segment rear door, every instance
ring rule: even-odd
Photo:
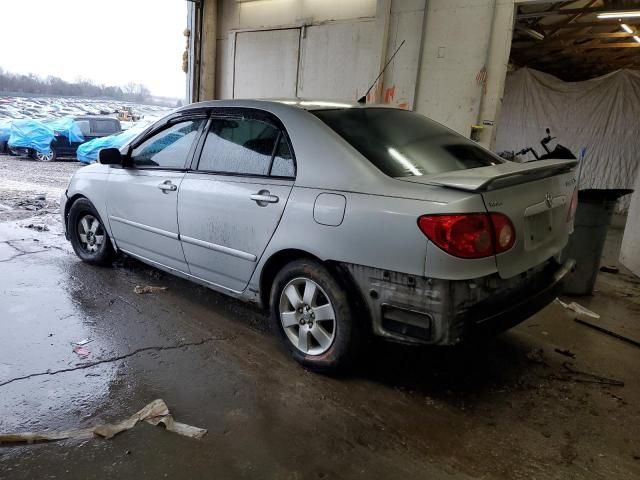
[[[247,112],[237,116],[218,114],[211,118],[207,134],[194,170],[188,172],[181,185],[178,204],[178,215],[181,241],[191,274],[219,286],[235,291],[241,291],[245,288],[280,220],[293,185],[295,176],[295,163],[289,141],[281,126],[267,118]]]
[[[196,116],[179,118],[151,133],[134,147],[131,156],[131,166],[127,168],[111,168],[109,177],[107,206],[110,226],[118,247],[127,252],[167,267],[188,272],[187,266],[179,239],[177,212],[178,191],[206,118]]]

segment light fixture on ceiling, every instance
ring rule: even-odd
[[[627,33],[632,34],[634,33],[634,30],[626,24],[622,23],[624,24],[621,24],[621,28],[627,32]]]
[[[638,35],[634,35],[633,37],[636,42],[640,43],[640,37]]]
[[[597,17],[599,19],[608,19],[631,18],[636,18],[640,17],[640,9],[635,11],[630,11],[610,12],[606,12],[598,14]]]

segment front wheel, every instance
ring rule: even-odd
[[[330,371],[342,368],[350,364],[355,357],[361,343],[360,335],[364,335],[364,330],[356,328],[352,305],[346,290],[321,263],[308,259],[301,259],[292,262],[283,267],[274,280],[270,296],[271,314],[274,329],[278,331],[293,358],[304,366],[317,371]]]
[[[96,210],[89,200],[82,198],[74,202],[69,212],[67,228],[69,232],[72,245],[77,256],[82,260],[88,263],[98,265],[109,265],[115,256],[115,252],[105,228]]]

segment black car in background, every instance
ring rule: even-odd
[[[56,134],[51,144],[51,150],[48,154],[44,154],[34,151],[29,155],[40,161],[55,161],[57,157],[75,157],[77,149],[81,144],[97,138],[116,134],[122,131],[121,125],[119,120],[115,118],[98,116],[82,116],[73,118],[78,125],[81,132],[84,137],[84,142],[71,142],[66,136]]]

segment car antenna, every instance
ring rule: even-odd
[[[389,65],[404,44],[406,40],[403,40],[401,43],[387,62],[380,73],[376,78],[367,91],[364,95],[357,100],[357,103],[362,104],[366,104],[366,100],[368,95],[382,75],[383,75]]]

